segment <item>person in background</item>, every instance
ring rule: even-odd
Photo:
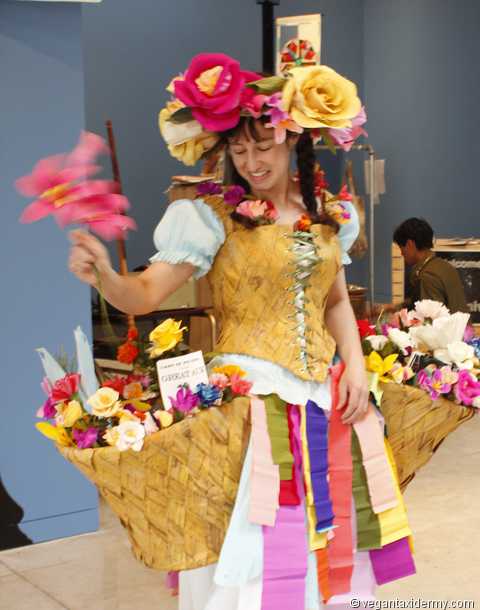
[[[418,300],[429,299],[441,302],[453,313],[459,311],[468,312],[464,290],[457,270],[448,262],[435,254],[432,250],[433,246],[433,230],[426,220],[413,217],[402,222],[395,230],[393,236],[393,241],[399,246],[406,265],[413,267],[409,278],[410,290],[410,299],[404,304],[409,308]]]

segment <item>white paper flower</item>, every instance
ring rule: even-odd
[[[135,451],[139,451],[142,449],[145,435],[145,428],[141,423],[132,421],[122,421],[116,428],[118,435],[116,446],[121,452],[130,449]]]
[[[159,430],[159,428],[151,414],[147,412],[145,415],[145,418],[143,423],[145,430],[146,435],[150,435]]]
[[[435,349],[434,353],[434,357],[448,364],[455,364],[458,368],[467,369],[473,369],[473,359],[475,354],[474,347],[462,341],[451,342],[446,348]]]
[[[397,328],[390,328],[388,332],[388,337],[395,345],[401,349],[403,353],[406,353],[406,349],[413,346],[412,338],[409,333],[402,331]]]
[[[442,317],[449,316],[450,312],[441,302],[426,299],[421,301],[417,301],[415,304],[415,308],[414,317],[419,320],[423,321],[428,318],[432,320]]]
[[[376,352],[381,351],[388,341],[387,337],[383,335],[373,335],[366,337],[366,340],[369,341],[373,349],[373,350],[378,351]]]
[[[409,333],[413,341],[415,346],[425,345],[430,350],[446,348],[449,344],[462,341],[469,318],[469,314],[458,312],[452,315],[444,316],[434,319],[431,325],[425,325],[413,327],[409,329]]]

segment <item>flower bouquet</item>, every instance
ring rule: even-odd
[[[85,348],[87,339],[81,334],[83,348],[79,350],[77,333],[78,372],[66,370],[43,349],[41,353],[47,375],[42,384],[48,398],[36,414],[44,420],[36,425],[39,431],[56,442],[58,450],[94,484],[127,530],[134,555],[148,566],[162,570],[175,570],[193,568],[216,561],[223,541],[234,503],[249,434],[249,393],[251,386],[242,370],[235,366],[214,368],[207,382],[192,388],[182,383],[166,405],[155,379],[155,360],[178,356],[185,350],[182,341],[184,328],[176,320],[168,319],[154,329],[146,341],[140,339],[134,328],[130,330],[126,340],[118,349],[117,358],[131,363],[133,370],[127,376],[115,375],[103,380],[99,388],[92,379],[93,361]]]
[[[379,321],[374,325],[363,319],[358,322],[367,371],[369,375],[371,391],[386,420],[386,431],[396,458],[402,489],[410,482],[418,469],[427,462],[444,439],[463,422],[471,418],[480,406],[480,342],[468,325],[469,315],[462,313],[451,314],[445,306],[435,301],[424,300],[416,303],[413,311],[402,310],[386,321]]]

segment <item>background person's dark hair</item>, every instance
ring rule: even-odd
[[[315,196],[315,184],[314,177],[316,158],[312,139],[309,131],[304,131],[299,137],[295,148],[297,157],[297,165],[299,177],[299,184],[302,197],[312,222],[331,226],[337,231],[339,227],[338,223],[323,210],[318,211],[318,202]],[[242,117],[238,125],[233,129],[221,133],[221,142],[225,145],[224,178],[224,184],[229,185],[235,184],[243,187],[248,194],[251,190],[248,182],[239,175],[228,152],[228,141],[244,130],[256,140],[260,140],[260,136],[255,128],[255,119],[251,117]],[[256,225],[250,220],[234,212],[231,218],[250,228]],[[261,117],[261,122],[267,122],[271,117]],[[287,138],[294,134],[287,133]]]
[[[433,229],[426,220],[414,217],[406,220],[399,225],[395,230],[393,236],[393,241],[401,247],[405,246],[408,240],[412,240],[420,251],[433,248]]]

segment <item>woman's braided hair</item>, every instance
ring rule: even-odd
[[[299,137],[295,148],[296,152],[300,191],[309,216],[313,223],[329,225],[338,231],[338,224],[323,208],[323,202],[319,201],[315,194],[315,179],[316,159],[312,137],[310,131],[304,131]],[[255,120],[251,117],[242,117],[238,125],[233,129],[221,133],[221,140],[218,144],[225,146],[224,185],[238,185],[243,187],[247,193],[250,193],[250,186],[247,181],[238,174],[228,152],[228,141],[242,131],[246,131],[255,139],[259,138],[255,126]],[[234,212],[231,215],[234,220],[249,228],[257,226],[250,219]],[[268,122],[269,117],[262,117],[258,120]],[[287,138],[293,135],[287,134]]]

